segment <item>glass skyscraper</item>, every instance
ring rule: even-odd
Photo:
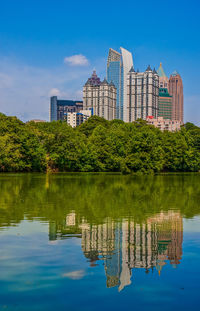
[[[127,74],[130,70],[133,65],[133,63],[132,54],[128,51],[123,48],[120,48],[121,53],[118,52],[110,48],[109,51],[107,63],[107,80],[110,84],[112,81],[117,89],[117,97],[116,118],[119,119],[123,120],[126,122],[128,121],[127,104]]]

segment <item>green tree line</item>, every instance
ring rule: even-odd
[[[43,172],[47,171],[58,172],[113,172],[132,173],[136,172],[145,173],[174,172],[196,172],[200,171],[200,128],[191,123],[187,123],[177,132],[170,132],[166,131],[162,132],[158,129],[142,120],[139,120],[133,123],[125,123],[120,120],[107,121],[101,117],[93,116],[77,128],[72,128],[65,122],[58,121],[42,123],[36,123],[32,122],[24,123],[15,117],[10,117],[0,114],[0,172]]]
[[[200,192],[200,174],[178,174],[142,175],[102,174],[80,173],[54,174],[40,174],[36,173],[32,174],[6,174],[2,173],[0,176],[0,228],[15,225],[26,219],[30,221],[38,220],[56,224],[56,227],[66,227],[66,215],[72,212],[76,213],[79,224],[83,219],[90,224],[103,224],[107,218],[117,221],[124,219],[133,219],[138,223],[144,223],[148,218],[170,210],[175,212],[179,212],[181,216],[191,218],[200,214],[200,206],[199,202]]]

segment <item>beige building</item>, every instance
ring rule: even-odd
[[[73,128],[78,126],[88,120],[89,116],[90,118],[92,114],[91,109],[87,109],[89,110],[80,110],[80,112],[69,112],[64,115],[64,119],[67,123],[69,125],[73,127]]]
[[[27,122],[41,123],[47,122],[45,120],[35,119],[31,120]]]
[[[146,119],[148,123],[153,125],[158,128],[162,131],[167,130],[172,132],[180,130],[181,126],[181,122],[176,120],[165,119],[162,117],[155,118],[149,117]]]
[[[138,119],[146,120],[147,116],[152,116],[157,119],[158,113],[159,87],[159,77],[156,71],[152,70],[149,65],[145,72],[135,72],[134,68],[132,67],[128,74],[127,87],[127,91],[128,97],[127,95],[128,122],[132,122]]]
[[[83,89],[83,109],[86,110],[90,109],[91,110],[93,115],[97,115],[97,116],[105,118],[107,120],[112,120],[116,118],[116,106],[117,94],[117,90],[113,83],[108,83],[106,79],[104,79],[102,83],[97,76],[95,70],[92,75],[88,80],[84,86]]]

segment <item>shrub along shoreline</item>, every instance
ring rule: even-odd
[[[42,123],[36,123],[32,122],[24,123],[15,117],[8,117],[0,113],[0,172],[43,172],[47,171],[54,172],[106,172],[139,173],[182,172],[196,172],[200,171],[200,128],[190,123],[186,123],[180,131],[172,133],[167,131],[163,132],[142,120],[139,120],[133,123],[125,123],[120,120],[107,121],[101,117],[93,116],[77,128],[72,128],[64,122],[58,121]]]

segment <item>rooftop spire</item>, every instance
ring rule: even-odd
[[[147,71],[152,71],[151,67],[150,66],[149,64],[146,70]]]
[[[160,67],[158,68],[157,72],[159,76],[160,77],[167,77],[162,66],[162,63],[160,63]]]

